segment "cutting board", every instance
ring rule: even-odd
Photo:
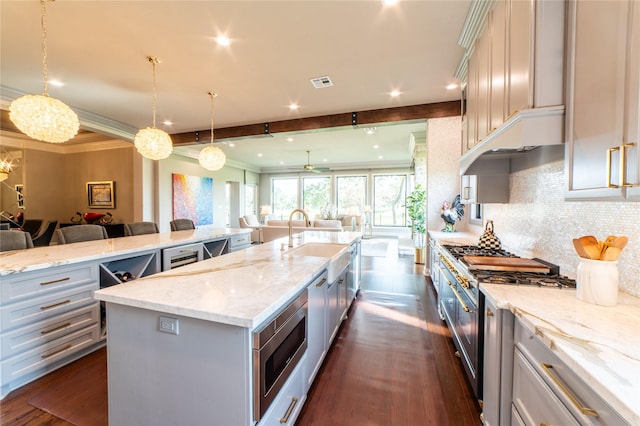
[[[463,258],[469,267],[469,269],[476,270],[512,271],[525,272],[549,273],[549,267],[532,259],[522,258],[499,257],[483,256],[464,256]]]

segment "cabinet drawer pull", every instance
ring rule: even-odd
[[[54,280],[43,282],[40,283],[41,286],[44,286],[53,284],[61,282],[70,280],[70,277],[64,277],[66,278],[62,278]]]
[[[40,309],[42,310],[46,310],[52,308],[72,302],[71,301],[70,299],[66,299],[66,300],[56,303],[49,305],[43,306],[42,305]]]
[[[327,279],[325,278],[323,278],[320,282],[316,284],[316,287],[321,287],[326,283]]]
[[[292,400],[290,404],[284,417],[279,420],[281,424],[283,424],[287,422],[293,410],[297,404],[299,398],[293,397],[292,396]]]
[[[72,345],[70,344],[66,344],[65,346],[50,353],[41,355],[42,358],[45,359],[49,358],[72,347]]]
[[[589,408],[582,405],[577,398],[567,387],[555,374],[552,370],[554,365],[543,363],[541,365],[546,373],[561,390],[571,401],[578,409],[582,413],[588,416],[598,417],[597,411]]]
[[[42,330],[41,333],[41,334],[46,335],[56,331],[67,327],[71,325],[73,323],[69,322],[67,322],[60,325],[46,330]]]

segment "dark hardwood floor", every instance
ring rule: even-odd
[[[436,295],[428,277],[423,276],[423,265],[414,265],[412,257],[367,257],[363,258],[363,276],[361,292],[326,358],[297,423],[298,426],[317,425],[399,425],[407,426],[430,425],[481,425],[477,401],[473,398],[459,359],[454,356],[455,351],[447,326],[440,320],[436,307]],[[47,387],[53,386],[64,377],[74,377],[80,371],[106,363],[106,351],[102,349],[13,392],[1,401],[0,425],[46,425],[59,426],[72,424],[30,405],[27,401]]]

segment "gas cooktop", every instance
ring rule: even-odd
[[[547,262],[540,261],[551,266],[551,273],[505,271],[483,270],[473,270],[469,272],[479,283],[517,285],[533,285],[541,287],[572,288],[576,288],[576,284],[575,280],[559,274],[559,268]],[[497,250],[471,245],[442,245],[457,261],[463,262],[462,257],[467,256],[516,257],[517,256],[507,251],[501,249]]]
[[[480,256],[503,257],[519,257],[505,250],[499,249],[483,248],[478,246],[472,245],[442,245],[452,256],[458,260],[465,256]]]

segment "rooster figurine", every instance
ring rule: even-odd
[[[441,208],[441,217],[445,222],[445,228],[442,230],[445,232],[455,232],[455,225],[456,221],[460,220],[464,214],[464,204],[462,204],[460,198],[459,193],[454,199],[450,207],[448,201],[444,202]]]

